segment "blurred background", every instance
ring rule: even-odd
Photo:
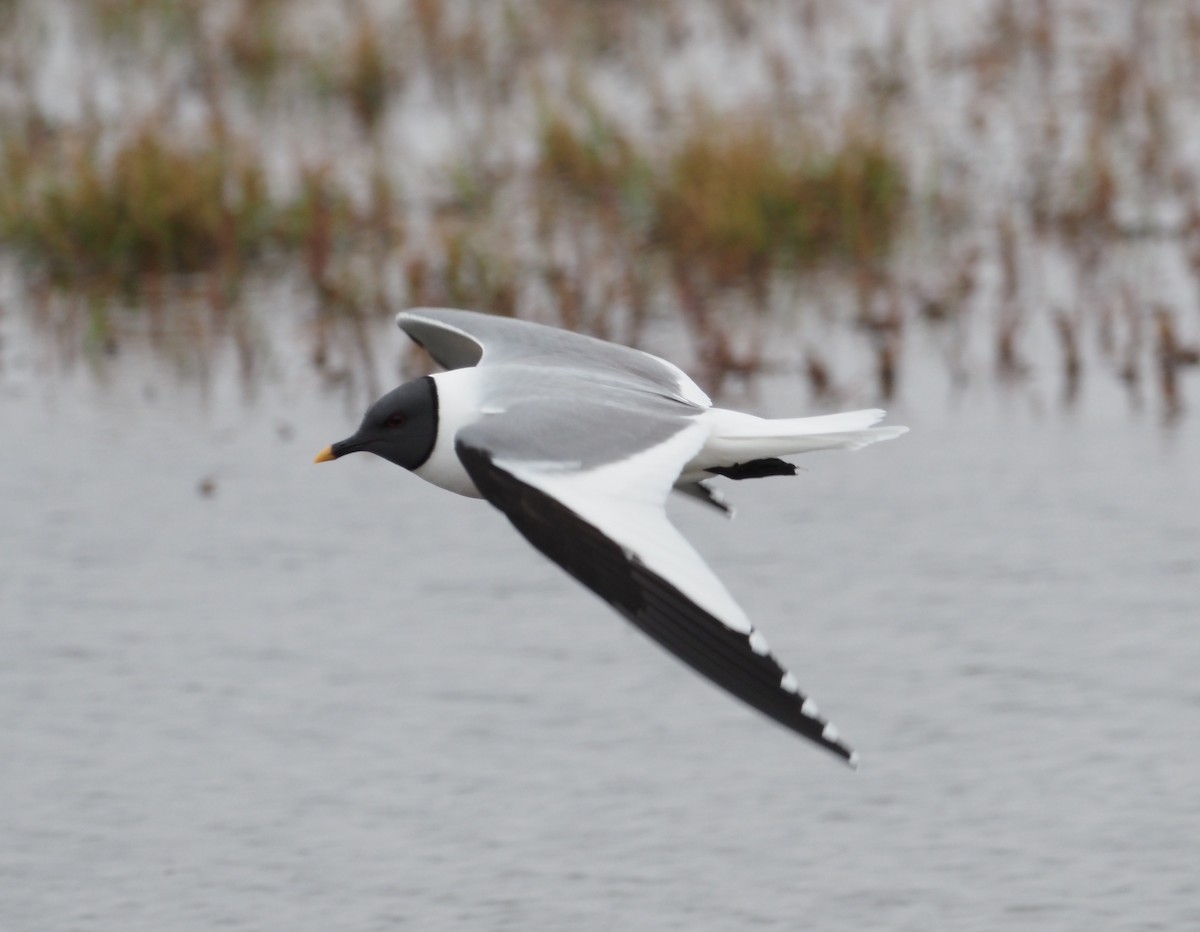
[[[1082,0],[797,0],[528,0],[319,3],[270,0],[0,1],[0,495],[0,927],[16,929],[751,928],[1187,928],[1200,925],[1200,686],[1200,479],[1200,2],[1112,4]],[[800,478],[729,485],[740,519],[731,525],[682,505],[673,514],[865,761],[854,774],[698,681],[522,543],[498,514],[366,458],[313,469],[315,451],[352,431],[366,402],[430,365],[390,323],[408,305],[458,306],[540,321],[642,347],[679,363],[721,404],[779,417],[882,404],[913,433],[858,455],[813,455]]]

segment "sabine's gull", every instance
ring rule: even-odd
[[[779,457],[817,450],[858,448],[903,434],[905,426],[874,427],[885,412],[868,410],[792,419],[766,419],[717,407],[685,373],[671,363],[641,351],[535,323],[461,310],[418,308],[399,313],[396,324],[446,371],[404,383],[371,405],[355,435],[321,450],[317,463],[359,451],[372,452],[447,490],[485,499],[498,508],[530,543],[669,651],[739,699],[856,766],[857,757],[769,649],[769,645],[708,566],[666,517],[665,502],[672,488],[728,513],[728,506],[708,482],[714,475],[737,479],[794,474],[797,468]]]

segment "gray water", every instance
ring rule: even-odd
[[[892,417],[913,433],[857,454],[814,455],[801,478],[727,484],[740,513],[732,524],[682,502],[676,517],[865,761],[857,773],[727,698],[667,656],[518,539],[498,513],[363,456],[316,468],[311,455],[352,428],[356,414],[303,388],[266,389],[249,405],[172,390],[148,395],[80,379],[0,381],[5,442],[0,480],[0,928],[5,930],[412,929],[1184,929],[1200,927],[1200,481],[1200,439],[1194,418],[1169,428],[1109,400],[1068,413],[1000,393],[981,398],[907,397]],[[794,384],[766,381],[755,411],[803,413]]]

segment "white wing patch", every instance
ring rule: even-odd
[[[459,445],[464,464],[484,494],[536,548],[597,594],[666,649],[718,685],[785,726],[835,752],[855,767],[857,758],[819,714],[815,702],[800,691],[795,678],[771,655],[769,645],[708,566],[666,517],[665,501],[684,464],[697,454],[709,436],[710,421],[702,416],[682,421],[674,434],[621,460],[590,468],[563,459],[521,458],[520,453],[501,454],[497,448],[507,446],[509,425],[497,423],[463,433]],[[659,437],[675,426],[668,421]]]
[[[671,584],[730,629],[748,635],[753,629],[746,615],[702,558],[667,518],[664,505],[668,493],[683,466],[702,446],[708,433],[703,424],[693,422],[665,442],[620,461],[585,471],[572,470],[569,464],[537,463],[495,458],[495,465],[563,504],[621,547],[627,556],[638,561]]]

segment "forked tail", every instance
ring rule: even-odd
[[[804,418],[766,419],[730,410],[714,408],[709,411],[713,426],[713,433],[693,465],[702,469],[727,468],[760,460],[821,450],[838,449],[856,450],[873,443],[894,438],[906,432],[909,428],[901,426],[873,427],[886,413],[878,408]]]

